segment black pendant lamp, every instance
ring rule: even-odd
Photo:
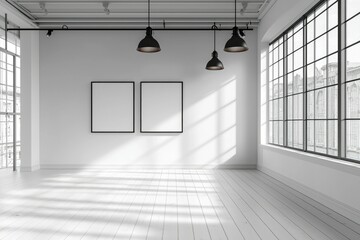
[[[232,37],[228,40],[225,46],[224,51],[229,52],[243,52],[248,50],[247,44],[246,43],[244,39],[240,36],[238,26],[237,28],[236,15],[236,0],[235,1],[235,25],[233,28],[233,33]],[[242,34],[243,36],[243,33]]]
[[[214,25],[212,27],[214,35],[214,51],[212,53],[212,59],[207,63],[206,68],[208,70],[223,70],[224,68],[223,64],[222,63],[218,58],[218,54],[216,50],[216,33],[217,27],[214,22]]]
[[[156,39],[153,38],[152,33],[152,29],[150,26],[150,0],[148,0],[148,26],[146,29],[146,34],[145,38],[141,40],[139,44],[138,43],[137,51],[146,53],[150,53],[159,52],[161,49],[159,44]]]

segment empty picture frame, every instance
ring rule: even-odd
[[[140,83],[140,133],[183,133],[183,82],[167,81],[145,81]]]
[[[95,81],[91,83],[91,133],[134,133],[135,113],[135,83],[130,81]]]

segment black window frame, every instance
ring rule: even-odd
[[[360,16],[360,11],[351,16],[348,20],[346,17],[346,0],[321,0],[316,4],[307,12],[274,40],[269,45],[269,57],[273,57],[273,51],[279,46],[278,41],[282,38],[283,56],[283,96],[277,98],[269,97],[271,88],[268,87],[268,109],[273,101],[279,99],[283,99],[283,116],[282,120],[274,120],[270,115],[270,111],[274,116],[274,109],[268,111],[268,118],[267,144],[286,148],[356,163],[360,163],[360,159],[355,159],[348,157],[347,153],[348,147],[346,142],[348,138],[347,131],[347,122],[356,120],[360,127],[360,117],[350,118],[347,115],[347,84],[354,82],[360,83],[360,77],[346,82],[347,71],[346,73],[346,55],[347,49],[356,45],[360,46],[360,39],[346,46],[347,27],[347,23],[353,19]],[[302,51],[303,58],[302,70],[303,78],[302,82],[303,86],[302,91],[294,94],[294,89],[292,89],[292,93],[288,94],[288,76],[299,70],[294,68],[294,61],[292,61],[292,70],[288,71],[287,66],[287,62],[290,55],[297,51]],[[288,140],[289,134],[288,123],[294,121],[303,121],[302,137],[303,143],[302,147],[297,147],[289,144]],[[288,110],[294,111],[293,108],[288,108],[289,101],[289,97],[302,94],[302,119],[289,119]],[[316,124],[321,121],[326,122],[325,131],[325,153],[316,151]],[[321,89],[326,92],[325,101],[325,118],[316,118],[316,102],[315,93]],[[316,87],[316,63],[325,60],[325,82],[324,86]],[[274,142],[273,123],[277,121],[282,121],[283,142]],[[337,154],[332,151],[329,155],[329,123],[337,127],[337,133],[332,134],[336,138],[333,143],[337,149]],[[329,82],[329,58],[337,59],[337,83],[335,75],[333,84]],[[316,17],[322,14],[325,14],[326,24],[325,31],[317,36],[316,31]],[[322,37],[326,40],[325,55],[317,59],[316,52],[316,40]],[[329,9],[337,6],[337,20],[336,24],[329,27]],[[314,104],[313,119],[308,117],[308,95],[312,92],[314,96]],[[335,34],[337,31],[337,48],[332,49],[335,51],[329,52],[329,33]],[[313,124],[313,130],[314,134],[313,141],[313,150],[309,150],[308,143],[308,124]],[[329,90],[338,97],[333,104],[335,107],[331,113],[336,114],[329,117]],[[302,30],[303,31],[302,42],[303,45],[294,50],[294,35]],[[313,64],[313,88],[308,89],[308,69]],[[308,62],[307,49],[309,44],[313,44],[313,48],[314,52],[312,61]],[[313,38],[308,42],[307,29],[309,24],[313,24]],[[273,75],[268,74],[268,86],[278,79]],[[292,52],[288,52],[287,44],[290,37],[292,41]],[[270,61],[267,68],[273,71],[275,62]],[[303,25],[295,31],[292,30],[301,23]],[[291,140],[294,143],[294,133]],[[281,132],[278,128],[277,133]],[[315,11],[324,8],[317,12]]]

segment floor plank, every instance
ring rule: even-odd
[[[138,240],[142,239],[211,240],[243,239],[248,240],[360,240],[360,226],[323,205],[265,174],[255,170],[236,170],[164,169],[160,170],[140,169],[108,170],[81,170],[41,171],[30,173],[14,173],[4,170],[0,171],[0,240],[11,239],[41,240],[50,239],[129,239]]]

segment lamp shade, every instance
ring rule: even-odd
[[[207,63],[206,68],[208,70],[223,70],[224,68],[224,67],[222,63],[218,58],[218,53],[215,51],[213,51],[212,55],[212,59]]]
[[[233,33],[232,37],[228,40],[225,46],[224,51],[229,52],[243,52],[248,50],[247,44],[246,43],[244,39],[239,35],[239,31],[238,27],[234,27],[233,29]]]
[[[150,53],[159,52],[161,49],[159,44],[157,40],[153,38],[152,33],[152,29],[151,27],[147,27],[146,30],[146,34],[145,38],[141,40],[139,44],[138,43],[137,51],[146,53]]]

